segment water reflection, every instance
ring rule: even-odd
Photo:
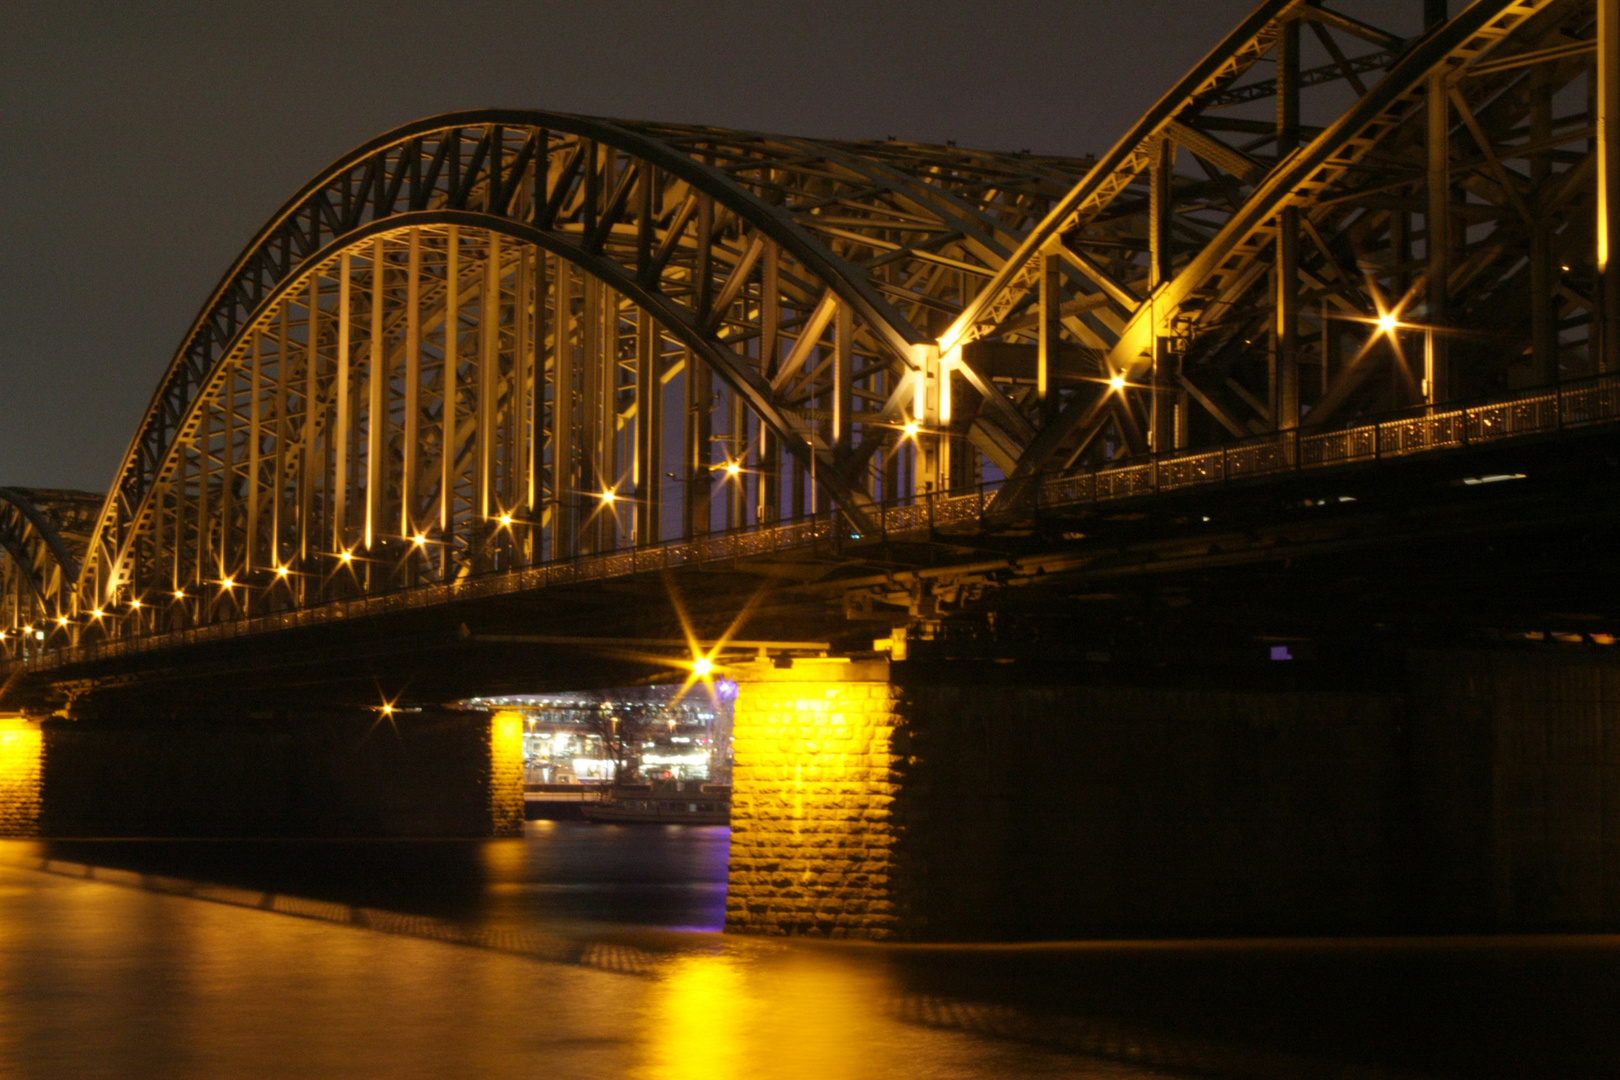
[[[642,1021],[641,1032],[645,1056],[638,1074],[663,1080],[739,1080],[776,1069],[785,1074],[840,1080],[866,1077],[906,1066],[893,1056],[896,1025],[887,1008],[895,995],[886,971],[871,958],[814,951],[784,950],[768,957],[727,955],[677,957],[663,968]]]
[[[1620,938],[1136,943],[889,947],[729,938],[713,932],[722,917],[727,835],[723,829],[615,827],[533,822],[524,839],[478,842],[0,842],[0,1076],[532,1076],[538,1073],[654,1078],[1100,1075],[1341,1076],[1591,1077],[1620,1075]]]
[[[523,838],[495,840],[142,840],[52,840],[40,848],[46,858],[321,900],[358,907],[372,907],[489,926],[637,926],[716,931],[722,926],[729,831],[723,827],[592,825],[576,822],[528,821]]]

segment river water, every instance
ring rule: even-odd
[[[775,941],[722,936],[727,830],[529,822],[524,839],[462,842],[160,841],[0,842],[0,1077],[523,1077],[730,1078],[1302,1076],[1612,1076],[1620,1072],[1620,939],[1588,937],[1304,942],[1078,943],[1012,946],[890,946]]]

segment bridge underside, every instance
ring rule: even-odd
[[[235,696],[245,712],[314,701],[365,708],[386,700],[433,704],[481,694],[606,687],[687,677],[695,656],[710,655],[719,666],[764,657],[781,662],[818,656],[1024,661],[1032,677],[1071,661],[1172,667],[1237,684],[1268,665],[1274,646],[1336,679],[1415,646],[1566,639],[1599,649],[1620,633],[1620,567],[1611,556],[1620,522],[1620,441],[1604,427],[1553,438],[1099,504],[1046,506],[1025,515],[907,537],[828,538],[801,548],[386,612],[356,613],[308,626],[203,641],[177,636],[161,648],[81,650],[82,658],[14,679],[11,695],[36,710],[91,715],[119,700],[172,713],[216,709]]]

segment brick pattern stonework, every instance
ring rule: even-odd
[[[490,719],[490,760],[489,789],[491,824],[491,835],[498,837],[514,837],[523,835],[524,820],[523,757],[523,715],[516,712],[495,712]]]
[[[42,802],[43,748],[42,735],[38,724],[7,716],[0,718],[0,837],[28,837],[38,835]]]
[[[755,664],[738,670],[739,693],[734,712],[734,757],[731,847],[726,926],[732,932],[871,938],[897,937],[905,920],[892,891],[892,853],[897,833],[890,809],[896,792],[893,743],[897,723],[898,693],[889,683],[887,664],[798,660],[790,670]]]

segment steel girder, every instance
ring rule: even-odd
[[[1602,96],[1595,51],[1599,3],[1480,0],[1407,40],[1317,3],[1278,1],[1262,5],[1121,140],[1031,234],[941,339],[947,351],[987,340],[1023,340],[1057,371],[1061,349],[1083,349],[1090,383],[1056,380],[1016,474],[1067,470],[1126,454],[1177,449],[1510,390],[1603,369],[1590,329],[1598,307],[1595,102]]]
[[[25,627],[32,631],[45,630],[47,621],[73,609],[72,591],[89,538],[105,497],[83,492],[37,489],[0,488],[0,647],[0,654],[12,654]]]
[[[775,519],[830,495],[860,530],[869,503],[977,478],[1071,471],[1119,456],[1258,437],[1604,370],[1620,342],[1605,245],[1614,181],[1614,0],[1477,0],[1405,39],[1315,0],[1266,0],[1096,163],[893,143],[842,143],[524,112],[461,113],[401,128],[346,156],[292,199],[261,232],[211,296],[154,399],[99,519],[80,589],[81,607],[173,589],[183,610],[147,618],[150,630],[235,616],[245,581],[263,611]],[[731,463],[742,478],[710,480]]]
[[[725,526],[802,512],[818,490],[837,501],[858,529],[874,497],[945,484],[936,333],[1084,168],[1084,162],[898,144],[848,144],[534,113],[488,111],[434,118],[389,134],[345,157],[291,200],[250,245],[210,298],[154,398],[99,520],[81,588],[81,606],[282,570],[297,603],[331,594],[332,578],[311,562],[363,546],[433,544],[437,579],[618,543],[621,532],[643,543],[715,526],[713,442],[747,474],[722,481]],[[1009,469],[1027,429],[1000,391],[990,387],[972,436]],[[664,513],[664,412],[686,429],[675,471],[682,514]],[[622,498],[624,520],[608,528],[582,502],[609,491]],[[663,392],[674,381],[687,398],[679,409]],[[446,362],[446,310],[458,329]],[[902,437],[910,420],[929,421],[925,432]]]

